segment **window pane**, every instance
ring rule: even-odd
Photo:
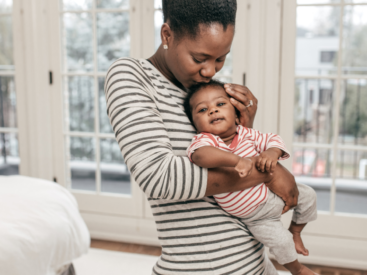
[[[367,0],[344,0],[345,3],[367,3]]]
[[[339,143],[343,144],[352,145],[367,145],[367,79],[350,79],[345,81],[341,93],[341,101],[339,123]]]
[[[129,8],[129,0],[96,0],[96,4],[97,8],[103,8],[107,9],[118,8]]]
[[[4,15],[0,16],[0,71],[3,70],[14,70],[13,51],[13,47],[12,26],[12,17],[7,15]]]
[[[162,0],[154,0],[154,5],[155,9],[162,9]]]
[[[367,159],[367,152],[344,150],[340,150],[338,153],[337,172],[336,187],[336,199],[335,212],[345,212],[350,213],[367,214],[367,179],[366,175]]]
[[[297,26],[296,49],[296,75],[325,75],[336,74],[337,70],[337,55],[339,43],[339,21],[340,7],[301,7],[303,6],[297,8]]]
[[[97,13],[97,22],[98,64],[98,71],[107,71],[110,65],[117,59],[123,57],[128,57],[130,54],[130,45],[129,22],[129,15],[128,11],[123,13]]]
[[[94,191],[96,190],[96,185],[95,174],[96,170],[95,153],[95,147],[93,138],[76,137],[67,138],[67,145],[69,148],[70,155],[67,159],[69,160],[69,165],[70,173],[68,178],[71,179],[71,185],[72,189],[76,189]]]
[[[343,73],[348,74],[367,74],[367,6],[347,6],[345,9],[344,23],[343,48]]]
[[[1,0],[0,3],[0,12],[3,13],[11,13],[12,11],[12,2],[14,1],[10,0]]]
[[[94,81],[93,77],[83,76],[74,76],[72,77],[66,77],[64,85],[66,89],[64,99],[65,97],[65,106],[64,106],[66,125],[66,129],[73,131],[94,132]]]
[[[101,161],[100,165],[101,173],[101,192],[108,192],[124,194],[131,194],[131,189],[130,174],[126,165],[123,159],[120,149],[116,140],[112,139],[101,139],[100,142]]]
[[[155,11],[154,19],[155,33],[155,51],[161,44],[161,38],[160,34],[161,28],[163,24],[163,12],[160,10],[156,10],[158,11]]]
[[[220,77],[214,76],[214,79],[218,80],[224,83],[232,83],[232,78],[230,77],[222,76]]]
[[[91,71],[94,69],[93,60],[93,41],[92,18],[91,14],[87,13],[65,13],[63,17],[64,28],[62,33],[63,35],[63,41],[64,45],[63,49],[64,61],[64,71]]]
[[[222,68],[217,74],[224,75],[232,76],[233,70],[233,58],[232,60],[233,53],[233,49],[227,54],[225,62]]]
[[[0,76],[0,127],[4,127],[15,128],[17,127],[16,108],[16,96],[15,91],[14,76]]]
[[[64,10],[88,10],[92,8],[92,2],[94,0],[60,0],[62,1],[62,5]]]
[[[294,116],[294,142],[313,143],[332,143],[333,127],[333,121],[332,117],[333,109],[334,87],[334,80],[308,79],[296,79],[295,95]]]
[[[316,191],[317,197],[317,210],[329,211],[330,203],[330,191],[332,182],[331,173],[331,169],[332,155],[331,150],[327,149],[321,149],[299,148],[295,147],[297,148],[293,148],[293,155],[292,172],[296,178],[296,182],[305,184],[310,186]]]
[[[104,84],[105,78],[101,77],[98,79],[99,83],[99,114],[100,132],[103,133],[113,133],[112,127],[110,123],[109,119],[107,115],[106,101],[104,89]]]
[[[12,175],[19,174],[19,167],[20,161],[18,149],[18,139],[16,134],[0,133],[0,175]]]
[[[337,3],[341,1],[339,0],[297,0],[297,4],[318,4],[333,3]]]

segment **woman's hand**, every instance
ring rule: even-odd
[[[283,210],[282,214],[297,206],[299,192],[293,175],[285,168],[279,163],[276,166],[276,167],[270,180],[265,182],[266,186],[277,195],[282,198],[285,203],[285,206]]]
[[[227,93],[232,97],[231,102],[234,106],[240,113],[239,121],[241,125],[245,127],[252,128],[254,119],[256,114],[258,101],[257,99],[247,87],[241,85],[233,84],[225,84],[224,86]],[[253,106],[245,107],[250,104],[250,100],[252,100]]]

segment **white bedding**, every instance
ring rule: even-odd
[[[90,244],[90,236],[87,228],[79,213],[77,203],[71,193],[56,183],[39,179],[20,176],[0,176],[0,275],[54,275],[64,266],[88,251]]]

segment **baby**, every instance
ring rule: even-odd
[[[198,84],[190,89],[184,103],[185,111],[187,115],[199,134],[194,137],[187,153],[191,161],[204,168],[229,167],[234,167],[241,177],[246,177],[251,173],[254,164],[250,158],[254,157],[255,166],[261,171],[273,172],[278,160],[283,160],[289,158],[289,154],[281,138],[273,134],[264,134],[256,130],[240,126],[236,110],[231,103],[222,83],[212,80],[208,83]],[[247,226],[255,238],[270,248],[271,253],[275,255],[276,260],[283,265],[293,274],[315,274],[297,261],[297,253],[307,256],[309,252],[304,246],[300,234],[307,223],[317,218],[316,195],[313,189],[305,185],[297,184],[299,191],[298,205],[294,210],[292,221],[289,230],[285,229],[280,220],[284,204],[283,200],[267,188],[266,184],[262,183],[251,188],[237,192],[222,194],[214,196],[218,204],[228,213],[240,218]]]

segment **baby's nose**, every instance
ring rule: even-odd
[[[212,115],[213,113],[217,113],[218,111],[218,109],[214,108],[212,110],[211,108],[210,115]]]

